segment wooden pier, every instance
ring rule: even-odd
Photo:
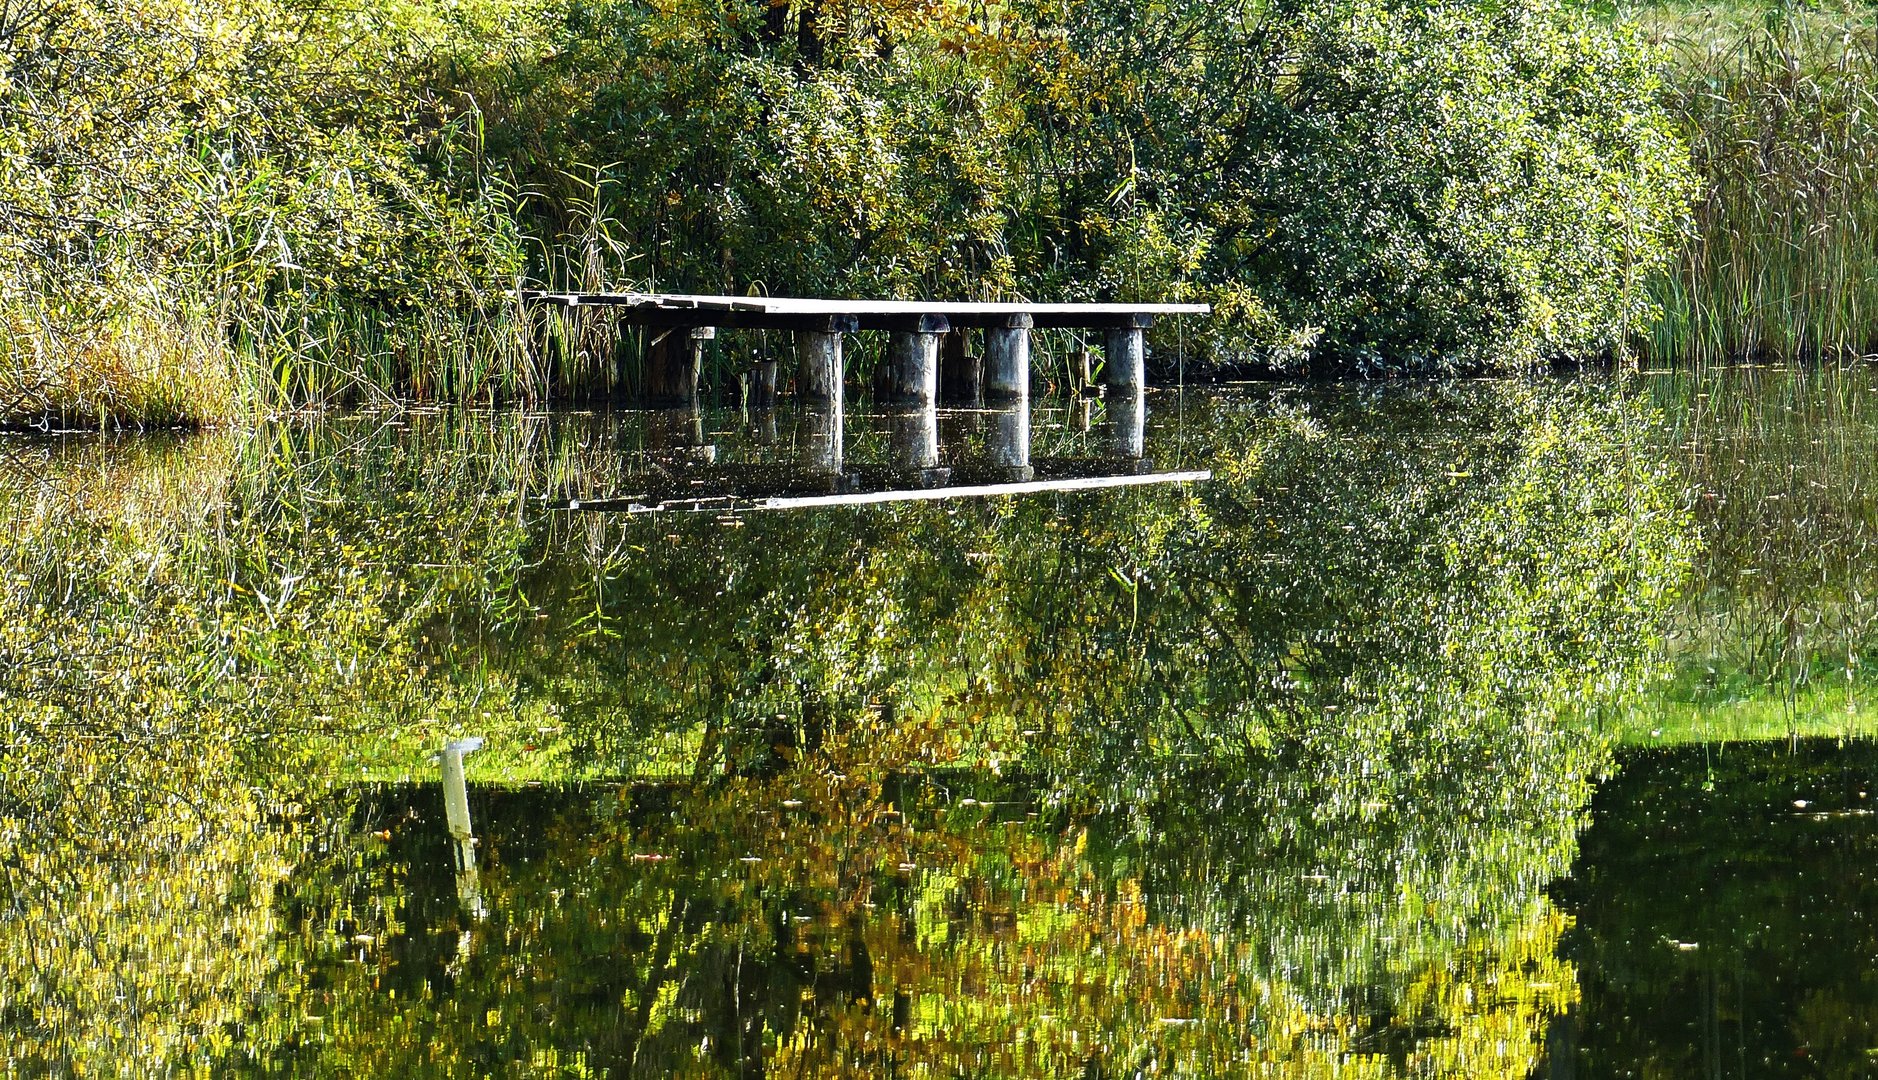
[[[1205,479],[1203,472],[1157,473],[1145,453],[1145,332],[1159,316],[1209,313],[1205,304],[1095,304],[886,301],[636,293],[559,293],[524,291],[524,303],[602,309],[622,325],[646,329],[643,403],[672,409],[652,427],[677,460],[709,464],[717,451],[704,437],[699,386],[704,350],[720,329],[793,333],[796,347],[795,396],[801,407],[800,477],[762,493],[732,478],[687,475],[684,491],[643,491],[569,502],[569,508],[605,510],[676,508],[784,508],[1080,489]],[[1031,333],[1040,328],[1083,329],[1102,333],[1105,449],[1100,469],[1038,475],[1030,449]],[[870,382],[892,461],[884,477],[872,477],[846,458],[844,336],[863,330],[890,333],[887,351]],[[968,407],[989,422],[991,460],[961,485],[943,459],[936,408],[941,403]],[[781,383],[778,361],[763,355],[746,374],[745,407],[769,416]],[[980,350],[971,350],[971,334],[982,334]]]
[[[696,404],[704,345],[720,328],[793,332],[798,346],[797,394],[809,402],[840,402],[844,394],[843,335],[871,329],[892,334],[886,356],[872,383],[876,401],[927,407],[942,399],[956,403],[1027,401],[1030,389],[1030,334],[1037,328],[1100,330],[1104,336],[1103,384],[1111,394],[1141,394],[1145,387],[1145,332],[1159,316],[1210,313],[1206,304],[1048,303],[985,303],[934,301],[893,301],[639,293],[562,293],[523,291],[523,302],[611,309],[620,323],[649,330],[644,384],[649,402],[667,405]],[[760,400],[774,399],[778,374],[773,360],[751,372],[751,395]],[[973,355],[965,338],[973,330],[983,333],[982,351]]]

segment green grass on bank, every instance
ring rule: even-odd
[[[1878,688],[1851,683],[1841,685],[1815,684],[1790,695],[1773,692],[1716,693],[1693,698],[1673,691],[1639,698],[1605,721],[1600,730],[1621,745],[1656,745],[1739,742],[1812,737],[1849,738],[1878,738]]]

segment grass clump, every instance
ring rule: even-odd
[[[1665,101],[1683,130],[1699,185],[1688,235],[1670,271],[1656,278],[1653,291],[1662,313],[1640,346],[1647,359],[1679,362],[1850,358],[1878,353],[1878,147],[1878,25],[1867,10],[1778,5],[1764,8],[1647,8],[1634,14],[1648,35],[1666,46],[1671,70]]]
[[[206,422],[283,404],[358,397],[366,387],[487,393],[502,387],[494,372],[459,373],[415,379],[398,345],[439,317],[486,334],[514,316],[482,298],[514,282],[520,262],[508,189],[474,167],[473,103],[445,101],[428,90],[435,53],[460,31],[420,5],[390,4],[359,11],[203,0],[27,0],[5,12],[6,53],[0,60],[0,425]]]
[[[133,418],[139,424],[163,426],[191,425],[231,418],[242,399],[238,367],[225,343],[216,339],[211,321],[176,311],[163,312],[154,305],[138,305],[112,317],[75,326],[35,303],[0,312],[6,321],[0,345],[0,421],[35,422],[40,426],[103,426],[118,418]]]

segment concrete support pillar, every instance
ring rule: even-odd
[[[1112,328],[1107,331],[1105,348],[1104,383],[1112,390],[1137,390],[1144,386],[1145,350],[1144,329],[1139,326]]]
[[[801,368],[799,376],[799,393],[805,402],[812,404],[840,403],[842,399],[843,369],[843,350],[841,333],[837,330],[798,332],[797,343]]]
[[[985,333],[985,398],[994,402],[1028,402],[1030,389],[1031,319],[1028,315],[1011,318],[1008,326],[988,328]]]
[[[906,328],[893,330],[885,365],[877,382],[880,399],[889,403],[928,406],[937,402],[940,340],[951,329],[944,316],[918,316]]]
[[[942,345],[941,368],[941,399],[950,404],[974,406],[983,400],[983,358],[970,352],[966,328],[955,326],[944,338]]]
[[[647,361],[645,397],[649,403],[663,405],[691,405],[698,402],[699,382],[705,343],[715,337],[715,329],[711,327],[679,327],[650,331],[652,338]]]
[[[1033,479],[1035,474],[1030,462],[1031,425],[1028,402],[1022,402],[1009,407],[999,409],[990,414],[991,428],[989,435],[989,444],[992,461],[1008,482],[1024,482]]]

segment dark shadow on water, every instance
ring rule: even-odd
[[[1598,788],[1570,879],[1555,887],[1554,898],[1576,921],[1562,952],[1578,965],[1583,997],[1567,1033],[1558,1034],[1550,1076],[1848,1077],[1878,1075],[1878,919],[1878,743],[1811,739],[1640,750],[1620,755],[1618,775]]]

